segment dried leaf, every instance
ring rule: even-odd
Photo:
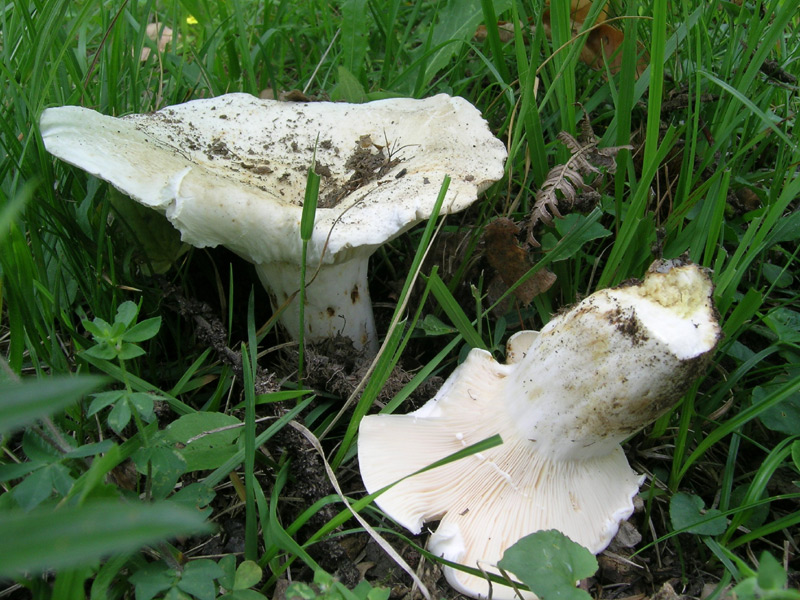
[[[151,23],[146,26],[146,35],[151,41],[156,42],[157,51],[162,54],[168,45],[173,41],[174,34],[172,29],[162,24],[157,23]],[[140,61],[144,62],[149,58],[151,51],[150,47],[144,46],[141,51],[140,57]]]
[[[513,23],[506,21],[498,21],[497,23],[498,37],[502,43],[506,43],[512,40],[514,37],[515,28]],[[479,42],[484,42],[488,36],[488,31],[486,25],[482,24],[478,26],[478,27],[473,37],[474,41]],[[520,22],[519,27],[523,26]]]
[[[491,266],[497,273],[505,286],[504,291],[513,285],[529,271],[533,265],[530,261],[528,251],[517,244],[516,237],[520,232],[520,228],[512,221],[506,218],[500,218],[487,225],[484,234],[487,258]],[[555,275],[546,269],[541,269],[516,288],[514,294],[523,306],[528,306],[534,297],[546,291],[552,286],[556,279]]]
[[[569,149],[571,156],[566,164],[553,166],[535,197],[535,203],[528,222],[528,243],[537,247],[541,246],[533,235],[533,228],[540,222],[551,226],[554,217],[563,218],[558,205],[570,210],[577,205],[583,208],[595,205],[599,199],[599,194],[593,187],[584,181],[584,177],[601,175],[604,171],[613,174],[616,170],[616,155],[622,149],[632,149],[631,145],[597,148],[598,139],[593,131],[587,114],[581,124],[581,135],[579,140],[567,132],[560,132],[556,137]]]
[[[606,8],[607,1],[595,20],[593,28],[585,34],[584,46],[581,50],[580,59],[591,68],[597,70],[605,70],[606,64],[612,74],[618,72],[621,67],[622,61],[621,47],[624,40],[623,32],[605,22],[609,17]],[[578,35],[593,4],[591,0],[571,0],[571,30],[574,38]],[[638,62],[636,71],[637,77],[646,69],[649,63],[649,58],[642,45],[638,42],[637,51],[641,56]],[[542,19],[546,34],[550,39],[550,13],[548,8],[543,14]],[[547,0],[546,5],[551,3]]]
[[[593,4],[593,0],[571,0],[570,5],[570,15],[572,22],[573,34],[576,34],[585,20]],[[595,24],[603,23],[608,17],[605,5],[596,18]],[[546,15],[546,22],[545,24],[548,29],[548,37],[549,35],[549,9],[546,9],[544,15]],[[550,0],[546,0],[545,5],[550,6]]]
[[[593,28],[583,34],[584,43],[579,59],[593,69],[604,71],[606,64],[612,74],[618,72],[622,64],[622,56],[621,49],[624,38],[624,32],[605,22],[609,17],[605,4],[595,19]],[[572,36],[577,37],[593,4],[591,0],[572,0],[570,10]],[[514,39],[515,24],[505,21],[497,21],[497,27],[499,39],[504,43]],[[636,70],[637,77],[646,69],[650,60],[641,43],[637,43],[637,53],[641,55]],[[484,42],[488,35],[487,25],[480,24],[472,38],[477,42]],[[550,10],[546,9],[541,17],[546,36],[551,39]],[[523,23],[518,23],[517,27],[523,27]],[[544,3],[549,6],[549,0]]]

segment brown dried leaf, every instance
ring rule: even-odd
[[[599,13],[592,29],[586,32],[584,44],[581,50],[580,59],[591,68],[595,70],[605,70],[606,65],[612,74],[617,73],[621,67],[622,61],[621,47],[624,40],[624,32],[604,22],[609,18],[606,8],[608,3],[604,1],[604,6]],[[571,0],[571,30],[573,36],[577,36],[593,4],[592,0]],[[641,54],[636,69],[637,78],[646,69],[649,63],[649,58],[641,43],[637,43],[637,53]],[[550,38],[550,12],[547,8],[542,17],[546,35]],[[551,3],[547,0],[546,5]]]
[[[662,586],[652,597],[651,595],[651,600],[678,600],[682,598],[682,596],[678,595],[670,583],[666,581]]]
[[[511,41],[514,37],[514,30],[515,32],[514,24],[510,22],[501,20],[497,22],[498,35],[501,42],[504,43]],[[482,24],[478,26],[473,38],[477,42],[484,42],[488,36],[488,31],[486,25]]]
[[[632,149],[631,145],[597,148],[598,140],[593,131],[587,115],[581,124],[581,136],[579,140],[567,132],[560,132],[557,137],[570,151],[571,156],[566,164],[553,166],[535,197],[535,203],[528,222],[528,243],[536,247],[541,246],[533,235],[533,228],[540,222],[551,226],[554,217],[561,218],[559,204],[570,209],[577,205],[583,206],[595,204],[599,196],[595,189],[584,181],[585,176],[601,175],[603,171],[613,174],[616,170],[616,155],[622,149]]]
[[[588,114],[584,113],[580,123],[580,132],[578,140],[566,132],[561,132],[557,138],[564,143],[579,163],[577,169],[585,175],[592,173],[598,173],[602,170],[610,174],[615,174],[617,165],[616,156],[621,149],[632,149],[632,145],[613,146],[601,148],[597,147],[599,140],[594,133]]]
[[[576,202],[579,191],[591,191],[591,187],[584,183],[581,173],[566,164],[556,166],[549,171],[547,178],[536,195],[535,202],[527,227],[529,231],[528,242],[537,247],[541,246],[532,235],[533,227],[540,222],[551,225],[554,217],[563,218],[558,208],[559,200],[557,192],[561,193],[561,198],[566,205],[571,206]]]
[[[146,26],[146,35],[151,41],[156,42],[157,51],[162,54],[168,45],[173,41],[174,34],[172,29],[162,24],[157,23],[151,23]],[[148,59],[151,53],[151,48],[147,46],[143,46],[141,52],[140,57],[140,61],[144,62]]]
[[[593,0],[571,0],[570,5],[570,13],[573,23],[573,28],[577,25],[578,29],[585,20],[586,18],[593,5]],[[608,17],[608,16],[605,6],[598,15],[596,23],[603,23]],[[550,0],[546,0],[545,5],[550,6]],[[577,33],[577,28],[573,31]]]
[[[512,286],[528,272],[532,266],[527,250],[517,244],[516,236],[520,233],[520,229],[512,220],[505,218],[500,218],[488,224],[484,232],[484,240],[486,248],[486,255],[490,264],[500,277],[506,289]],[[534,297],[546,291],[555,283],[556,276],[546,269],[541,269],[516,288],[514,294],[523,306],[528,306]]]

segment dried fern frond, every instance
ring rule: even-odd
[[[576,188],[585,191],[593,189],[584,183],[582,174],[568,164],[558,165],[549,171],[547,178],[536,195],[536,199],[528,225],[529,232],[540,221],[548,225],[552,225],[553,217],[563,218],[558,209],[558,200],[557,192],[561,192],[562,198],[573,204],[578,193]],[[531,234],[529,233],[529,241],[535,245],[539,246]]]
[[[554,217],[562,218],[558,205],[573,207],[577,204],[596,203],[600,196],[594,187],[584,182],[584,177],[593,177],[598,184],[603,172],[613,174],[616,170],[616,155],[622,149],[632,149],[631,145],[597,148],[598,140],[594,133],[587,117],[582,121],[580,141],[564,130],[556,136],[568,149],[572,155],[565,164],[557,165],[551,169],[535,197],[535,202],[527,226],[529,243],[537,247],[541,246],[533,235],[533,229],[540,222],[550,226]]]

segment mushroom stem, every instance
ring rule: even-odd
[[[316,264],[307,266],[307,288],[304,325],[304,339],[309,342],[321,341],[340,335],[352,339],[355,348],[373,354],[377,352],[378,344],[367,279],[368,255],[354,257],[342,262],[320,265],[315,277]],[[255,266],[260,279],[269,293],[273,308],[277,310],[300,286],[300,269],[298,264],[278,261]],[[298,297],[295,297],[281,315],[281,322],[293,339],[299,339],[300,321]]]
[[[665,261],[655,263],[642,283],[625,285],[595,293],[573,309],[552,320],[528,346],[506,383],[507,409],[522,438],[532,439],[537,452],[560,460],[589,458],[610,452],[628,437],[656,419],[674,405],[706,367],[719,336],[719,326],[710,305],[711,283],[705,271],[693,265]]]

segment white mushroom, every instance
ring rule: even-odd
[[[387,515],[416,534],[426,521],[442,520],[429,541],[429,549],[448,560],[494,572],[506,549],[528,533],[555,528],[595,553],[601,552],[616,534],[620,521],[629,517],[642,478],[630,468],[619,443],[671,408],[708,364],[720,335],[710,279],[702,268],[679,261],[657,261],[642,281],[596,292],[568,311],[553,318],[540,332],[520,332],[508,342],[508,364],[498,364],[487,351],[473,349],[432,400],[410,415],[369,415],[361,421],[358,452],[361,472],[367,490],[372,493],[442,458],[498,433],[505,443],[491,449],[408,478],[379,496],[377,502]],[[458,591],[475,598],[488,598],[489,586],[486,580],[446,566],[446,578]],[[515,597],[511,587],[494,585],[493,598],[504,600]]]
[[[322,177],[315,226],[308,250],[308,279],[322,261],[318,277],[308,286],[305,327],[306,339],[314,341],[340,334],[352,338],[356,346],[375,351],[377,340],[367,282],[367,261],[376,248],[430,216],[445,174],[453,178],[442,212],[459,211],[470,205],[480,192],[502,176],[506,149],[491,133],[477,110],[463,98],[440,95],[423,100],[393,99],[357,105],[338,103],[293,103],[259,99],[245,94],[231,94],[165,108],[155,113],[114,118],[75,106],[48,109],[41,115],[41,133],[48,152],[107,181],[142,204],[164,212],[186,242],[198,247],[224,245],[254,264],[276,307],[282,304],[300,285],[301,240],[299,230],[308,168],[316,155],[316,170]],[[295,300],[281,319],[294,339],[299,336],[299,310]]]

